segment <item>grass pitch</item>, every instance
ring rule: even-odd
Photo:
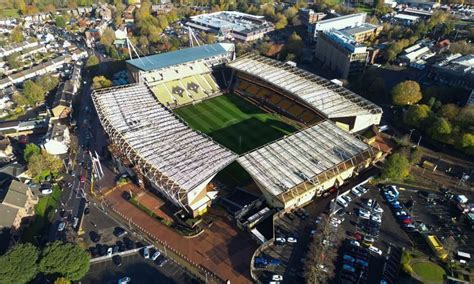
[[[173,110],[193,128],[202,132],[210,136],[217,142],[230,149],[238,154],[242,154],[279,138],[285,135],[296,131],[296,128],[284,122],[276,115],[265,112],[252,104],[234,94],[227,94],[207,100],[196,105],[190,105]]]

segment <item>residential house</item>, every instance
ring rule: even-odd
[[[38,202],[38,197],[34,195],[29,187],[25,184],[16,180],[12,177],[5,174],[0,174],[0,180],[1,185],[0,190],[0,228],[11,228],[14,232],[19,230],[22,224],[23,218],[34,216],[35,212],[34,207]]]
[[[49,154],[58,156],[62,157],[66,157],[69,149],[70,143],[70,134],[69,129],[67,125],[61,121],[57,120],[58,121],[52,121],[50,125],[47,133],[45,137],[45,141],[42,146]]]

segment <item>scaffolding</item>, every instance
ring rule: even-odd
[[[136,84],[98,90],[93,92],[92,98],[100,120],[111,141],[127,160],[131,163],[163,194],[176,205],[186,209],[188,193],[201,185],[237,158],[237,155],[214,142],[211,138],[191,129],[157,101],[149,89],[144,85]]]

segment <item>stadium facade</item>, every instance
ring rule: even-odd
[[[136,173],[143,185],[147,183],[177,206],[185,209],[191,215],[196,216],[206,212],[217,192],[210,192],[207,185],[217,173],[236,160],[248,172],[260,189],[270,205],[280,208],[288,208],[306,204],[333,186],[340,186],[347,179],[370,166],[381,157],[381,151],[365,143],[353,133],[360,131],[380,122],[382,112],[379,107],[348,90],[330,81],[298,68],[270,59],[255,55],[247,55],[234,61],[233,46],[220,45],[212,47],[199,47],[127,61],[127,68],[137,83],[130,85],[100,90],[93,92],[93,99],[99,118],[111,142],[110,149],[118,164]],[[224,95],[215,81],[211,71],[224,63],[229,75],[226,88],[265,111],[274,113],[299,126],[299,130],[291,134],[239,156],[200,132],[193,130],[169,109],[189,104],[196,104],[214,95]]]

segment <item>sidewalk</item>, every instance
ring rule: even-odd
[[[194,238],[185,238],[166,226],[158,222],[153,218],[122,198],[122,192],[126,190],[137,191],[137,188],[132,185],[122,187],[118,188],[106,196],[105,199],[113,209],[124,218],[128,219],[157,240],[170,248],[177,254],[181,256],[189,262],[202,267],[215,274],[224,281],[229,280],[233,283],[251,283],[250,270],[250,263],[251,257],[257,246],[255,242],[248,236],[239,231],[234,225],[225,220],[216,220],[211,228],[205,230],[205,232]]]

